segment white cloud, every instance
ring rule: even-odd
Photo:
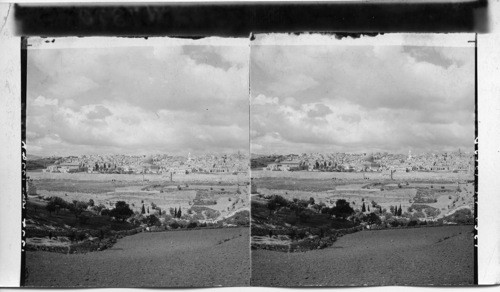
[[[109,151],[116,153],[163,152],[169,153],[235,151],[248,149],[248,46],[223,46],[215,48],[196,45],[193,50],[202,55],[207,49],[216,52],[206,58],[224,58],[225,64],[198,63],[185,53],[181,45],[158,47],[126,47],[75,49],[52,49],[30,50],[28,60],[28,77],[27,130],[32,133],[27,141],[38,154],[64,153],[69,154],[99,153]],[[58,143],[52,143],[56,134]]]
[[[474,123],[473,48],[419,47],[404,48],[400,46],[352,46],[332,45],[310,46],[267,46],[252,46],[251,81],[251,92],[261,100],[266,96],[276,97],[277,103],[252,103],[252,143],[262,145],[258,152],[273,152],[277,149],[300,152],[335,149],[344,152],[384,149],[391,151],[406,151],[410,147],[416,150],[427,151],[472,147]],[[315,86],[289,87],[289,80],[315,80]],[[272,136],[274,140],[269,140],[270,133],[280,133]]]

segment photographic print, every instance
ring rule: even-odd
[[[250,284],[249,225],[249,175],[248,64],[249,48],[247,39],[206,38],[201,40],[162,38],[66,38],[52,39],[28,38],[27,61],[26,121],[27,181],[26,221],[25,287],[179,287],[244,286]]]
[[[251,102],[251,206],[252,286],[344,286],[399,285],[474,285],[474,200],[475,78],[474,35],[409,35],[405,34],[352,36],[308,34],[296,35],[256,35],[251,45],[250,72]]]

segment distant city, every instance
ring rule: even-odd
[[[44,172],[61,173],[79,173],[83,172],[92,173],[109,173],[132,174],[162,174],[169,173],[178,174],[201,173],[231,173],[248,172],[249,156],[239,152],[234,154],[208,154],[195,156],[190,154],[186,156],[174,156],[165,154],[155,155],[90,155],[28,159],[28,170],[40,169]]]
[[[321,154],[322,153],[310,154],[266,155],[252,155],[252,169],[261,168],[268,171],[326,171],[349,172],[371,172],[394,171],[400,172],[421,171],[438,171],[461,172],[469,172],[473,170],[474,164],[474,154],[470,152],[464,152],[460,149],[454,152],[412,154],[410,150],[407,155],[401,154],[393,154],[385,152],[353,154],[343,153]]]

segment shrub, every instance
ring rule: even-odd
[[[187,228],[196,228],[198,226],[197,222],[191,221],[187,226]]]
[[[418,221],[414,220],[411,220],[408,224],[407,226],[414,226],[418,225]]]
[[[115,203],[115,208],[110,211],[109,215],[121,221],[123,221],[133,215],[133,212],[125,201],[119,201]]]
[[[307,235],[305,230],[299,230],[297,233],[297,237],[300,239],[302,239],[306,237]]]
[[[175,221],[171,223],[170,224],[169,226],[173,229],[177,229],[181,227],[179,223],[176,221]]]
[[[161,225],[160,222],[160,220],[154,215],[148,215],[145,219],[145,223],[149,226],[157,226]]]

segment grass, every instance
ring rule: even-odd
[[[121,187],[132,186],[137,185],[137,182],[114,181],[80,180],[72,180],[50,179],[43,179],[41,180],[37,180],[34,182],[38,190],[55,191],[69,192],[92,193],[97,194],[102,193],[113,192],[116,188]]]

